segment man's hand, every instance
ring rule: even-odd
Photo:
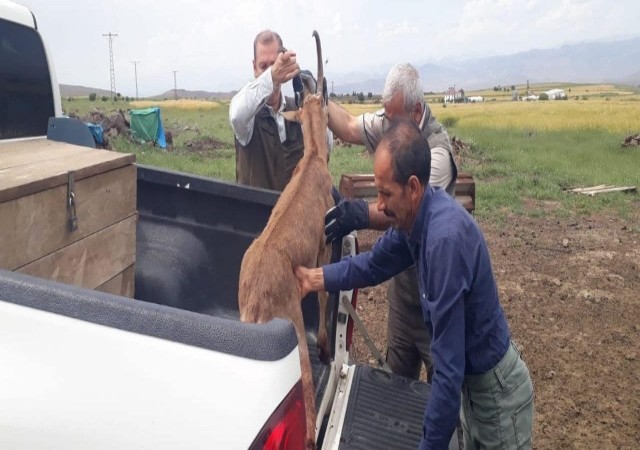
[[[310,292],[312,292],[324,290],[324,280],[322,268],[315,268],[311,269],[301,266],[297,266],[294,271],[295,275],[298,280],[298,286],[300,291],[301,299],[302,299]]]
[[[369,205],[367,201],[363,199],[341,199],[336,206],[328,210],[325,216],[325,228],[326,242],[329,243],[334,241],[340,239],[354,230],[364,229],[369,227]]]
[[[272,81],[273,79],[274,86],[278,86],[289,81],[299,73],[300,69],[296,61],[296,54],[290,51],[286,51],[279,54],[275,62],[271,67]]]

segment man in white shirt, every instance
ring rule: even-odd
[[[279,35],[272,30],[264,30],[257,35],[254,41],[254,52],[253,67],[255,79],[243,87],[232,99],[229,111],[229,119],[235,136],[236,158],[236,181],[243,184],[274,190],[282,191],[290,179],[294,169],[303,154],[303,138],[300,124],[286,121],[280,112],[298,109],[294,98],[285,97],[282,91],[282,85],[291,80],[301,72],[296,59],[296,53],[285,49]],[[315,83],[310,74],[305,81]]]

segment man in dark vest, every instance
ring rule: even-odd
[[[409,64],[397,64],[390,71],[386,79],[382,99],[383,109],[376,112],[353,116],[334,102],[329,102],[329,127],[335,135],[344,141],[365,146],[370,153],[374,152],[393,119],[409,119],[417,125],[431,148],[431,164],[429,185],[441,187],[453,197],[457,173],[453,150],[447,132],[437,120],[424,100],[422,85],[418,71]],[[412,378],[418,379],[423,362],[431,379],[430,338],[423,319],[418,290],[416,270],[413,266],[391,279],[388,293],[389,305],[387,343],[387,362],[393,372]],[[339,239],[353,230],[367,228],[385,230],[391,225],[390,219],[377,209],[375,203],[368,205],[365,200],[342,199],[326,216],[326,231],[328,240]]]
[[[229,119],[235,136],[236,158],[236,181],[242,184],[274,190],[282,191],[291,178],[293,171],[303,154],[303,139],[301,125],[294,122],[286,121],[280,112],[298,109],[293,98],[285,97],[282,91],[282,85],[291,80],[301,72],[294,52],[285,50],[280,35],[270,30],[264,30],[256,36],[253,46],[254,53],[253,68],[255,79],[243,87],[232,99],[229,110]],[[303,73],[306,83],[316,83],[311,76]],[[329,150],[332,145],[332,135],[328,131]]]

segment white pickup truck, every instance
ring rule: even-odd
[[[237,287],[241,258],[254,237],[262,231],[278,193],[138,165],[135,282],[135,300],[0,269],[0,449],[303,449],[305,425],[296,335],[291,324],[281,319],[265,324],[245,324],[238,320]],[[422,418],[430,387],[426,383],[405,379],[374,368],[349,363],[352,323],[344,302],[356,303],[356,292],[331,293],[327,316],[332,354],[331,364],[321,364],[316,347],[318,302],[308,298],[303,303],[317,396],[318,418],[316,429],[319,449],[416,449],[422,434]],[[16,141],[26,141],[35,152],[46,141],[48,117],[61,115],[60,95],[53,67],[33,14],[26,7],[0,0],[0,186],[3,170],[3,150]],[[349,236],[333,247],[333,260],[356,253],[356,237]],[[0,268],[5,255],[0,247]],[[458,448],[455,435],[450,448]]]

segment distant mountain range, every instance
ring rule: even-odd
[[[111,92],[108,90],[73,85],[59,84],[62,98],[69,97],[87,97],[92,93],[96,93],[98,97],[105,96],[110,96]],[[202,99],[218,99],[222,100],[229,99],[235,94],[235,91],[229,92],[211,92],[200,90],[193,91],[182,89],[178,89],[177,94],[179,98]],[[161,94],[149,97],[145,97],[145,99],[159,100],[164,99],[172,99],[175,97],[173,88]]]
[[[516,84],[550,82],[611,83],[640,86],[640,37],[612,42],[589,42],[563,46],[559,48],[542,50],[532,50],[511,55],[488,57],[458,61],[443,61],[416,66],[420,73],[425,91],[441,92],[452,86],[469,90]],[[334,85],[334,92],[338,94],[356,92],[382,93],[386,72],[374,74],[349,74],[343,78],[360,79],[342,84],[337,76]]]
[[[599,83],[610,83],[640,86],[640,37],[610,42],[588,42],[563,46],[559,48],[542,50],[536,49],[509,55],[488,57],[458,61],[448,60],[416,66],[420,73],[425,91],[444,92],[450,85],[467,90],[487,88],[499,85],[506,86],[514,84],[554,82]],[[382,94],[386,72],[391,65],[379,65],[371,71],[336,75],[335,80],[329,80],[329,86],[337,94],[358,92]],[[179,89],[177,93],[179,98],[216,99],[230,99],[236,92],[212,92],[200,90],[194,91]],[[61,85],[60,85],[62,97],[75,96],[86,96],[95,91],[99,96],[110,95],[109,91],[79,86]],[[148,98],[154,99],[171,99],[175,97],[172,89],[160,94]]]
[[[171,89],[159,95],[154,96],[148,98],[153,99],[174,99],[177,92],[178,98],[205,99],[217,99],[224,100],[231,99],[236,92],[237,91],[227,92],[212,92],[201,90],[193,90],[177,89],[176,93]]]
[[[82,86],[59,84],[61,97],[77,97],[88,96],[92,93],[96,93],[100,97],[104,95],[109,96],[111,95],[111,91]]]

